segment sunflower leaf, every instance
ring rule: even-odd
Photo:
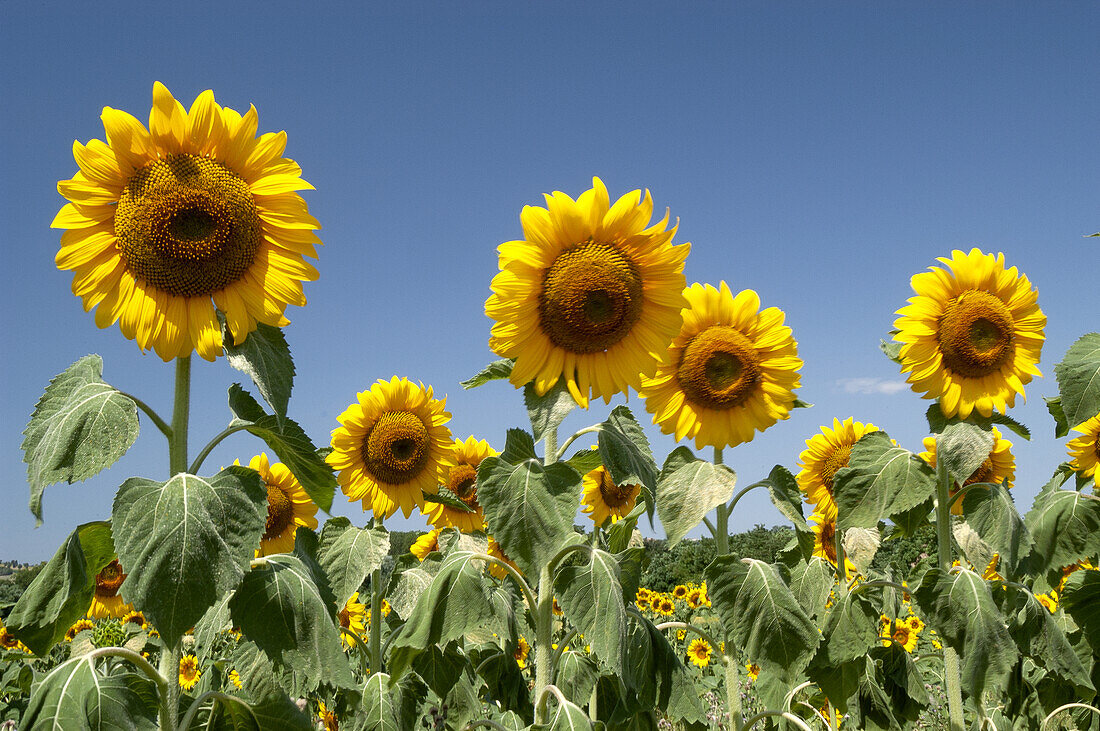
[[[423,497],[426,503],[432,503],[441,504],[455,511],[463,513],[471,513],[476,512],[473,508],[463,501],[453,492],[444,486],[439,485],[436,493],[423,492]]]
[[[336,478],[331,469],[318,453],[317,449],[301,427],[291,419],[278,417],[267,414],[255,399],[237,383],[229,388],[229,404],[240,425],[265,442],[292,473],[312,500],[327,513],[331,508],[334,493],[337,486]]]
[[[578,706],[567,700],[563,702],[559,701],[552,713],[547,724],[537,724],[530,727],[534,729],[552,731],[578,731],[586,729],[592,729],[592,724],[585,711]]]
[[[19,598],[5,622],[9,630],[38,656],[45,656],[50,648],[62,639],[69,628],[88,611],[94,592],[96,574],[114,559],[115,553],[109,522],[99,521],[78,526]]]
[[[1079,570],[1074,572],[1067,578],[1060,597],[1062,606],[1066,612],[1082,630],[1084,636],[1095,653],[1100,653],[1100,571],[1090,570]]]
[[[460,385],[467,390],[480,386],[492,380],[503,379],[507,379],[511,374],[515,362],[514,359],[500,359],[489,364],[471,378],[460,382]]]
[[[881,519],[921,504],[935,493],[935,473],[925,462],[909,451],[895,446],[885,432],[877,431],[863,436],[852,448],[848,465],[837,471],[834,480],[834,497],[838,506],[838,528],[842,530],[852,527],[875,528]]]
[[[994,444],[993,434],[988,430],[974,424],[963,422],[949,423],[936,437],[936,459],[943,461],[951,478],[961,485],[976,471],[989,456]]]
[[[536,442],[540,441],[549,433],[557,430],[563,420],[577,405],[567,388],[565,380],[560,378],[557,383],[542,396],[538,395],[532,383],[528,383],[524,388],[524,400],[532,427],[532,433]]]
[[[1070,428],[1065,414],[1063,410],[1060,397],[1047,397],[1045,400],[1049,412],[1055,422],[1055,437],[1060,439],[1068,435]]]
[[[566,463],[583,475],[602,465],[602,461],[598,449],[587,449],[576,452]]]
[[[1063,412],[1070,427],[1077,426],[1100,413],[1100,333],[1090,333],[1081,337],[1070,347],[1062,361],[1055,366],[1055,370]]]
[[[657,514],[665,530],[669,548],[673,547],[692,529],[700,523],[706,514],[719,505],[723,505],[731,499],[736,483],[736,474],[724,465],[716,465],[696,458],[683,446],[673,451],[685,457],[690,455],[692,459],[671,471],[663,470],[657,485]]]
[[[781,465],[775,465],[770,472],[768,478],[756,484],[763,483],[767,488],[772,502],[782,515],[792,522],[796,530],[801,532],[810,530],[803,513],[802,504],[802,494],[798,486],[796,479],[789,470]]]
[[[1030,441],[1031,433],[1028,427],[1009,416],[994,411],[990,418],[990,422],[995,425],[1002,426],[1024,439]]]
[[[1031,553],[1032,539],[1027,527],[1015,507],[1010,491],[1001,485],[989,484],[984,488],[971,489],[962,497],[962,508],[966,521],[1000,558],[1005,574],[1010,577],[1017,575],[1019,564]]]
[[[354,592],[358,591],[368,575],[382,564],[389,551],[390,539],[388,531],[381,527],[358,529],[345,517],[334,517],[326,521],[321,533],[319,555],[319,563],[327,576],[332,587],[337,608],[342,608]]]
[[[272,662],[255,644],[244,638],[235,643],[231,657],[231,667],[238,672],[243,688],[250,701],[250,709],[258,724],[260,729],[284,729],[288,731],[313,731],[315,727],[308,715],[298,708],[278,682]]]
[[[657,487],[658,470],[648,441],[640,425],[626,406],[621,405],[614,408],[608,418],[599,425],[598,448],[602,462],[616,485],[631,484],[640,484],[651,523],[655,509],[655,495]]]
[[[1038,562],[1037,570],[1059,569],[1074,563],[1083,556],[1095,556],[1100,554],[1100,503],[1088,496],[1075,490],[1052,489],[1041,491],[1034,500],[1032,507],[1024,517],[1024,522],[1034,542],[1033,554]]]
[[[1031,658],[1040,666],[1068,682],[1076,685],[1080,697],[1087,697],[1095,693],[1095,689],[1087,671],[1066,636],[1064,618],[1055,618],[1033,595],[1016,591],[1006,611],[1011,611],[1009,618],[1009,632],[1024,655]]]
[[[812,619],[817,619],[819,612],[824,612],[825,601],[832,590],[835,583],[836,572],[826,559],[819,556],[811,556],[809,560],[800,561],[791,570],[790,588],[807,614]]]
[[[879,645],[879,616],[870,603],[862,594],[849,592],[839,601],[834,604],[825,619],[823,630],[824,638],[820,658],[835,666],[866,656],[871,649]]]
[[[361,723],[358,727],[366,731],[399,731],[397,716],[389,688],[390,676],[380,672],[371,675],[367,681],[363,691]]]
[[[279,420],[285,419],[295,373],[293,361],[285,336],[280,328],[261,323],[238,345],[234,345],[234,336],[229,330],[223,313],[219,310],[217,314],[222,326],[223,346],[229,365],[249,376],[264,399],[268,403]]]
[[[324,591],[314,568],[295,554],[280,554],[264,558],[245,575],[228,606],[235,625],[273,661],[275,668],[288,675],[292,686],[287,688],[291,695],[301,695],[315,690],[321,681],[340,687],[353,687],[355,680],[343,651],[337,628],[331,617],[335,608],[331,593]]]
[[[256,472],[242,467],[229,467],[210,479],[182,473],[163,483],[137,477],[125,481],[116,495],[113,508],[112,529],[120,563],[130,573],[121,587],[122,598],[146,614],[171,648],[224,594],[238,587],[264,531],[267,498],[264,483]]]
[[[114,463],[127,452],[137,438],[139,427],[136,402],[102,380],[102,358],[97,355],[88,355],[77,361],[51,380],[37,404],[23,435],[24,462],[28,464],[28,480],[30,487],[29,507],[39,526],[42,522],[42,494],[47,486],[63,481],[71,483],[88,479]]]
[[[558,569],[554,578],[554,589],[565,615],[591,645],[596,656],[617,673],[620,669],[621,643],[626,624],[624,599],[620,581],[620,568],[615,556],[593,548],[589,553],[589,561],[583,564],[569,564]]]
[[[126,729],[155,731],[159,727],[157,723],[157,686],[147,678],[134,672],[118,672],[107,674],[97,672],[94,661],[86,655],[66,661],[50,670],[34,687],[21,723],[26,728],[61,728],[74,731],[120,731]]]
[[[562,654],[555,668],[555,674],[554,683],[562,692],[565,697],[575,703],[587,703],[599,677],[599,667],[587,654],[573,650],[566,650]]]
[[[900,354],[903,344],[892,340],[888,341],[884,339],[880,339],[880,350],[889,358],[901,366],[902,362]]]
[[[606,532],[608,549],[613,553],[618,553],[626,549],[630,544],[638,519],[645,511],[645,503],[637,503],[631,511],[621,519],[612,523]]]

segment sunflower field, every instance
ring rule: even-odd
[[[62,232],[56,261],[99,328],[112,328],[175,367],[174,409],[168,416],[105,382],[101,357],[84,356],[48,383],[23,434],[32,512],[40,521],[45,488],[87,479],[112,465],[134,444],[143,418],[168,441],[168,480],[132,476],[118,487],[108,518],[77,525],[0,625],[0,719],[8,729],[371,729],[903,729],[1100,729],[1100,499],[1093,493],[1100,454],[1100,334],[1083,335],[1056,365],[1057,395],[1046,401],[1067,455],[1029,508],[1015,506],[1012,440],[1032,437],[1008,412],[1037,375],[1046,321],[1030,281],[999,254],[956,250],[910,280],[913,292],[880,348],[923,399],[929,435],[917,452],[900,445],[877,425],[828,414],[801,452],[745,485],[731,467],[732,450],[801,409],[799,346],[782,310],[724,282],[687,283],[683,271],[691,244],[674,242],[678,226],[639,189],[613,199],[599,177],[575,199],[560,191],[520,210],[522,238],[502,243],[485,308],[495,360],[461,386],[520,390],[531,422],[497,435],[455,435],[445,401],[432,386],[385,373],[353,395],[334,396],[331,438],[317,442],[287,414],[295,370],[283,331],[288,305],[305,306],[303,283],[315,280],[319,227],[299,192],[310,189],[280,133],[258,133],[258,114],[221,107],[206,90],[187,109],[157,82],[147,124],[108,106],[102,113],[105,137],[72,147],[78,171],[57,187],[66,200],[52,224]],[[701,575],[666,592],[642,585],[645,555],[638,523],[657,517],[672,547],[702,523],[714,538],[714,556]],[[773,563],[730,552],[729,521],[747,492],[763,489],[794,530]],[[196,450],[190,440],[192,355],[225,362],[252,382],[228,388],[229,422]],[[881,543],[935,529],[936,552],[906,567],[871,568]],[[393,561],[385,521],[421,513],[433,528]],[[220,471],[205,462],[220,441],[246,431],[262,444]],[[685,444],[654,456],[639,418]],[[363,507],[365,519],[327,518],[337,491]],[[575,408],[591,415],[591,425],[566,436],[558,428]],[[633,389],[647,413],[599,406]]]

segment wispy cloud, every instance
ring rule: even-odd
[[[838,379],[837,384],[845,393],[856,394],[873,394],[892,395],[907,390],[909,385],[904,381],[878,378],[865,377],[861,378],[854,378]]]

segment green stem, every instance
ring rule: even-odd
[[[381,606],[383,599],[382,595],[381,566],[379,565],[371,574],[371,590],[372,598],[371,602],[370,655],[372,661],[371,674],[382,672],[383,662],[381,651],[381,627],[382,615]],[[377,527],[383,527],[380,515],[376,520]]]
[[[952,562],[950,495],[951,478],[946,465],[946,460],[941,452],[936,467],[937,494],[936,505],[936,516],[938,563],[939,569],[948,570]],[[952,731],[964,731],[964,715],[962,702],[960,665],[957,652],[946,644],[943,649],[945,673],[945,681],[948,699],[949,726]]]
[[[177,714],[179,699],[179,686],[178,682],[180,658],[179,642],[171,649],[167,648],[161,652],[159,664],[159,674],[167,680],[161,699],[160,718],[161,731],[174,731],[176,727]]]
[[[554,463],[558,460],[557,433],[557,429],[551,429],[546,434],[544,438],[545,444],[545,448],[544,465],[549,465]]]
[[[240,431],[247,430],[247,426],[238,424],[229,426],[213,438],[200,452],[188,469],[189,474],[197,474],[199,469],[212,450],[222,441],[229,436]]]
[[[571,444],[581,436],[585,434],[592,433],[600,431],[600,425],[593,425],[582,429],[570,436],[561,447],[556,450],[556,460],[561,460],[564,456],[566,451]]]
[[[132,400],[138,408],[142,410],[165,436],[171,441],[172,436],[172,428],[148,405],[136,397],[128,393],[120,392],[120,394]]]
[[[188,465],[187,449],[191,371],[191,356],[187,355],[176,359],[175,394],[169,451],[170,470],[171,476],[187,471]]]
[[[544,693],[551,682],[553,667],[552,631],[553,577],[551,566],[547,564],[541,571],[538,592],[538,601],[535,614],[536,634],[536,674],[534,694],[537,701],[535,719],[536,723],[546,723],[548,719]]]
[[[718,556],[726,555],[729,551],[728,542],[728,526],[729,510],[727,505],[724,503],[716,507],[716,515],[714,535],[716,546]],[[714,449],[714,464],[717,465],[723,464],[723,448],[715,446]]]
[[[734,648],[732,638],[726,633],[726,649],[723,653],[727,699],[727,706],[733,730],[741,731],[744,726],[740,694],[739,661],[732,661]],[[713,532],[718,556],[726,555],[729,551],[728,539],[729,531],[728,521],[731,509],[740,496],[736,497],[729,505],[723,503],[716,507],[716,518]],[[714,446],[714,465],[723,464],[724,452],[723,447]]]
[[[727,513],[732,514],[733,510],[742,497],[752,490],[761,487],[766,487],[767,483],[762,481],[761,482],[757,482],[744,488],[734,495],[727,507]]]
[[[838,514],[834,527],[834,546],[837,562],[837,574],[839,578],[840,593],[841,599],[847,592],[847,583],[846,558],[843,543],[843,536],[842,532],[839,528],[839,516]]]
[[[500,567],[507,573],[514,578],[524,595],[527,601],[530,611],[534,612],[537,606],[537,599],[532,588],[527,583],[523,576],[514,568],[496,557],[485,554],[475,553],[470,557],[472,558],[495,564]]]

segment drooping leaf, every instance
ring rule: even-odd
[[[620,583],[620,571],[615,556],[593,548],[588,554],[588,561],[581,564],[569,564],[559,568],[554,578],[555,593],[566,616],[592,647],[594,655],[614,670],[619,671],[620,645],[626,622],[623,592]]]
[[[888,647],[878,647],[870,653],[877,663],[879,684],[890,700],[890,707],[895,715],[910,722],[917,721],[921,712],[929,705],[930,700],[925,688],[924,679],[913,658],[904,648],[896,644],[892,644]]]
[[[591,722],[584,710],[578,706],[568,701],[551,700],[550,718],[546,724],[536,724],[531,726],[531,730],[562,731],[573,731],[592,730]]]
[[[249,700],[252,713],[256,718],[260,729],[279,729],[287,731],[314,731],[315,727],[309,716],[301,710],[277,681],[272,661],[256,645],[246,639],[240,639],[233,648],[231,658],[231,667],[238,672],[245,693]]]
[[[233,594],[226,594],[221,599],[208,609],[201,619],[195,624],[193,635],[195,639],[196,654],[210,651],[220,633],[229,631],[233,628],[228,604]]]
[[[657,486],[657,514],[665,530],[669,548],[673,547],[713,509],[728,502],[732,497],[736,482],[736,474],[724,465],[716,465],[695,458],[685,446],[674,451],[690,457],[689,461],[673,471],[662,473]]]
[[[492,380],[502,379],[506,379],[510,377],[515,361],[512,359],[500,359],[489,364],[472,377],[459,383],[463,388],[468,390],[482,385]]]
[[[395,684],[390,685],[390,692],[395,715],[400,729],[412,729],[421,718],[421,706],[428,697],[428,689],[425,683],[414,673],[407,673]]]
[[[1009,631],[1021,653],[1049,672],[1053,673],[1064,681],[1075,685],[1081,698],[1096,692],[1086,668],[1078,657],[1066,636],[1064,624],[1057,621],[1053,615],[1033,596],[1017,591],[1005,609],[1009,616]],[[1074,604],[1075,609],[1080,605]]]
[[[1060,596],[1060,603],[1067,613],[1081,629],[1094,655],[1100,656],[1100,571],[1090,570],[1079,570],[1074,572],[1067,578]]]
[[[163,483],[141,478],[131,478],[122,484],[114,500],[112,529],[120,563],[129,574],[121,589],[122,598],[145,613],[171,648],[222,596],[239,585],[264,531],[267,500],[265,484],[256,472],[242,467],[229,467],[210,479],[182,473]]]
[[[447,708],[446,716],[448,725],[453,724],[453,728],[464,728],[468,723],[481,716],[482,712],[482,706],[472,669],[467,668],[459,677],[457,681],[442,699]]]
[[[485,685],[487,701],[528,720],[519,726],[524,729],[533,718],[533,707],[528,686],[528,681],[519,667],[513,654],[501,650],[494,645],[488,645],[483,649],[471,653],[471,663],[475,665],[479,676]],[[557,667],[559,674],[562,667],[560,663]]]
[[[28,706],[20,725],[28,729],[64,729],[68,731],[105,731],[156,730],[158,698],[156,686],[151,680],[132,672],[119,672],[104,674],[97,672],[93,659],[85,656],[71,659],[55,667],[33,686]]]
[[[88,479],[116,462],[135,442],[139,429],[137,410],[135,402],[102,380],[102,359],[97,355],[89,355],[77,361],[52,380],[39,400],[25,430],[22,444],[30,488],[30,508],[39,526],[42,521],[42,493],[47,486],[63,481],[71,483]]]
[[[556,430],[564,419],[577,405],[567,388],[564,378],[560,380],[541,397],[537,393],[532,383],[528,383],[524,388],[524,400],[532,427],[533,438],[536,442],[540,441],[549,433]]]
[[[319,562],[330,582],[338,608],[342,608],[354,592],[358,590],[368,575],[381,565],[389,550],[390,540],[388,531],[381,527],[359,529],[353,526],[346,517],[333,517],[326,522],[322,530],[319,554]]]
[[[921,504],[935,493],[935,473],[927,464],[910,451],[893,445],[888,435],[881,431],[867,434],[853,446],[848,465],[837,471],[834,480],[834,497],[838,506],[838,529],[845,530],[850,527],[875,528],[881,519]]]
[[[236,418],[233,424],[243,426],[251,433],[264,441],[275,453],[297,479],[310,498],[323,510],[329,511],[337,484],[335,476],[310,439],[297,423],[287,417],[278,417],[267,414],[251,395],[236,383],[229,388],[229,405]]]
[[[580,473],[585,474],[602,465],[602,461],[599,451],[595,449],[585,449],[577,452],[565,462]]]
[[[936,454],[937,462],[942,459],[951,478],[960,484],[966,481],[981,465],[988,457],[993,447],[994,440],[991,432],[971,423],[959,422],[949,424],[936,437]]]
[[[616,485],[633,484],[641,485],[643,498],[647,506],[647,511],[652,521],[658,472],[648,441],[640,425],[626,406],[620,405],[615,408],[604,422],[599,425],[598,448],[603,463]]]
[[[398,558],[391,576],[386,595],[392,609],[402,619],[408,618],[421,594],[429,587],[442,562],[442,556],[436,552],[420,561],[410,553]]]
[[[295,370],[289,347],[281,328],[258,322],[256,329],[247,335],[244,341],[238,345],[234,345],[234,336],[229,330],[223,314],[218,311],[223,333],[223,346],[229,365],[249,376],[264,399],[279,419],[285,418],[292,389]]]
[[[906,537],[913,537],[919,529],[929,523],[929,517],[934,507],[934,496],[929,496],[927,500],[912,508],[891,514],[889,518],[896,528],[896,533]]]
[[[877,529],[852,527],[843,532],[843,544],[845,556],[855,565],[858,571],[864,573],[868,570],[881,543],[881,537]]]
[[[1070,428],[1076,426],[1100,413],[1100,333],[1091,333],[1082,336],[1070,347],[1062,361],[1055,366],[1062,411]]]
[[[618,553],[630,546],[637,524],[637,520],[645,511],[645,506],[643,502],[636,504],[632,510],[620,520],[613,522],[606,532],[609,552]]]
[[[422,492],[425,502],[441,504],[450,509],[462,513],[472,513],[476,510],[463,501],[453,492],[444,486],[440,485],[435,493]]]
[[[1034,542],[1033,554],[1038,561],[1037,568],[1041,571],[1060,568],[1075,563],[1080,557],[1095,556],[1100,552],[1100,503],[1085,494],[1073,490],[1045,489],[1036,497],[1031,510],[1024,516],[1024,522]]]
[[[339,633],[332,617],[336,605],[331,594],[326,592],[311,567],[297,555],[279,554],[265,558],[247,573],[228,605],[234,624],[271,658],[276,668],[292,677],[293,687],[287,689],[293,694],[301,695],[315,690],[319,682],[324,681],[336,686],[352,687],[355,679],[342,649]]]
[[[645,548],[641,546],[632,546],[613,555],[619,567],[619,578],[621,586],[624,605],[629,605],[633,603],[636,597],[645,564]]]
[[[865,596],[859,593],[849,592],[830,609],[823,628],[824,640],[821,657],[829,664],[837,666],[867,655],[872,648],[879,646],[879,616]]]
[[[819,556],[812,556],[808,561],[802,560],[791,569],[790,588],[805,612],[811,618],[824,617],[824,604],[835,583],[836,571],[827,560]]]
[[[802,495],[795,478],[788,469],[780,465],[775,465],[765,480],[761,481],[767,488],[772,502],[782,515],[791,521],[797,531],[807,531],[811,530],[805,520],[802,507]]]
[[[413,659],[412,666],[413,670],[425,681],[429,688],[442,698],[459,679],[463,672],[469,665],[469,660],[459,650],[456,642],[451,641],[444,649],[436,645],[432,645]]]
[[[365,731],[401,731],[391,696],[389,686],[390,676],[380,672],[372,674],[368,679],[363,694],[364,724],[361,728]]]
[[[1060,439],[1068,435],[1070,428],[1067,418],[1063,410],[1060,397],[1047,397],[1045,400],[1049,412],[1055,422],[1055,438]]]
[[[563,652],[555,667],[554,683],[570,701],[580,704],[587,704],[596,685],[600,674],[599,667],[587,654],[573,650],[568,650]]]
[[[69,628],[88,611],[94,592],[96,574],[114,559],[115,552],[109,522],[99,521],[78,526],[22,594],[5,621],[7,628],[37,655],[45,656],[51,647],[61,640]]]
[[[1017,512],[1009,490],[1001,485],[991,484],[986,488],[972,488],[963,496],[962,505],[966,521],[989,546],[1000,555],[1000,572],[1010,577],[1016,574],[1020,562],[1028,556],[1032,545],[1031,536],[1022,518]]]

